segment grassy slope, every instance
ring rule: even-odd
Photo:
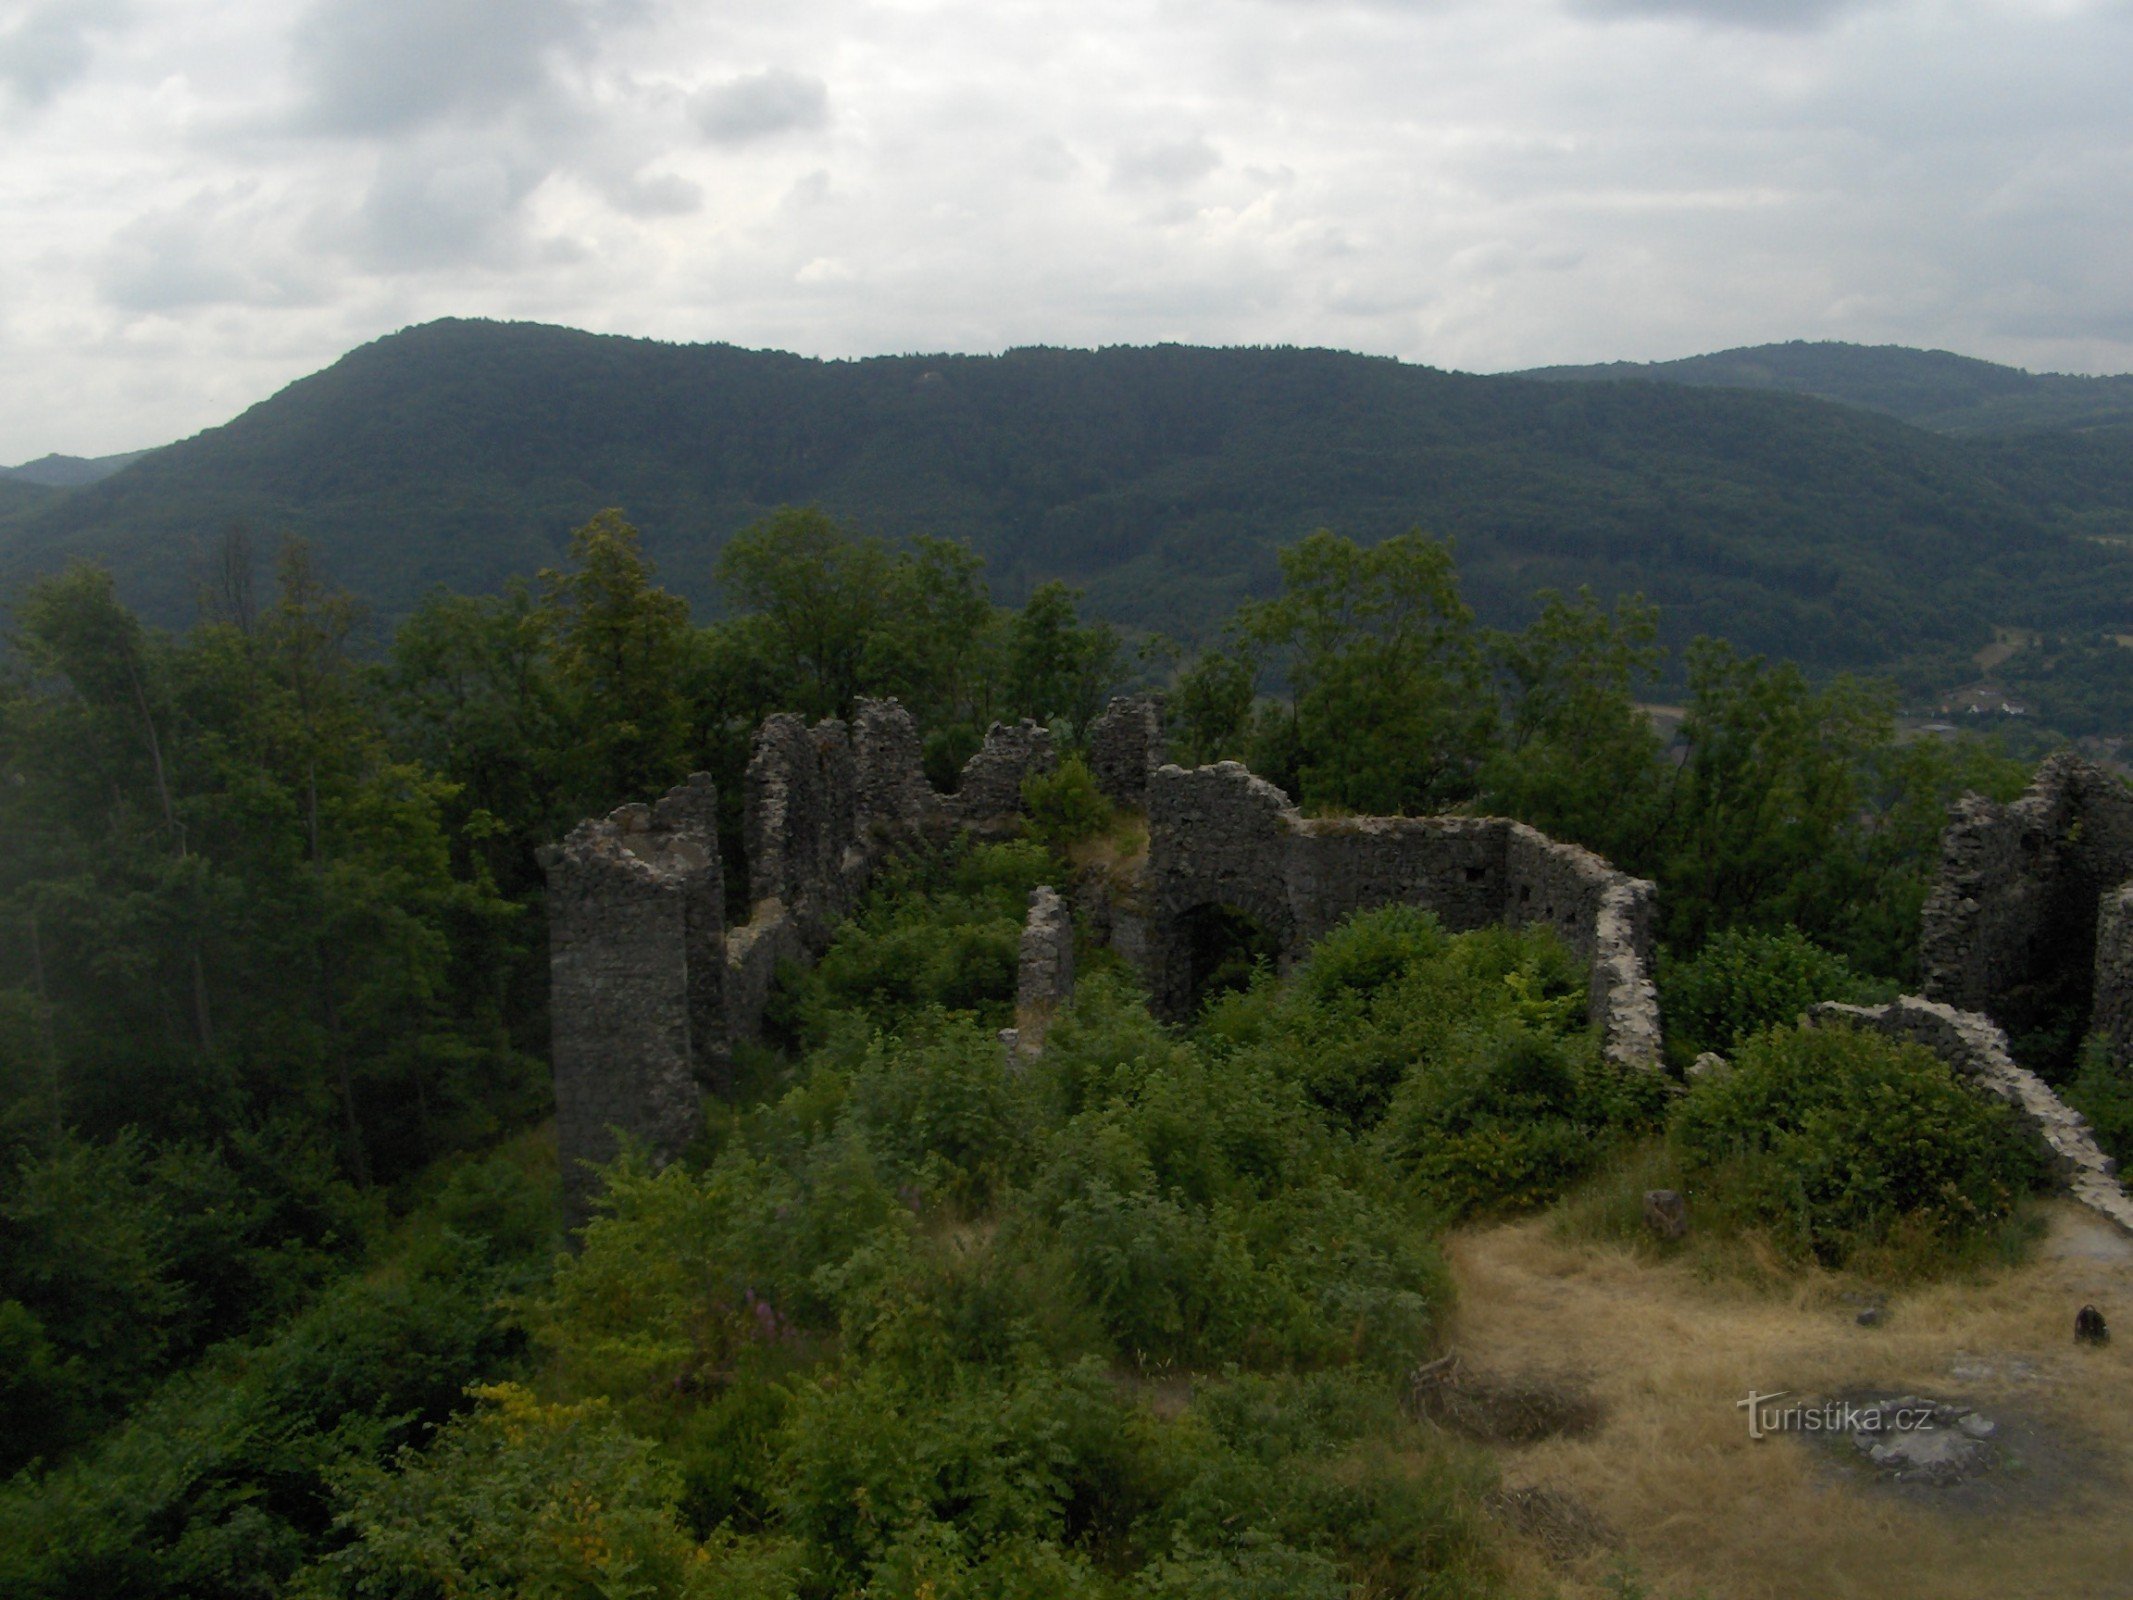
[[[163,621],[187,620],[194,552],[232,522],[314,538],[331,572],[391,617],[435,583],[480,590],[556,559],[568,528],[604,504],[622,504],[643,527],[667,581],[704,607],[718,543],[768,506],[814,499],[882,534],[966,537],[988,555],[1005,594],[1053,574],[1087,585],[1096,606],[1116,619],[1190,633],[1274,582],[1277,547],[1322,523],[1367,538],[1417,525],[1456,536],[1469,591],[1487,620],[1509,621],[1540,585],[1644,590],[1667,607],[1675,640],[1706,630],[1827,667],[1886,668],[1906,658],[1968,656],[1999,622],[2133,628],[2133,581],[2113,538],[2133,538],[2133,485],[2114,452],[2076,438],[1975,448],[1809,399],[1649,385],[1572,385],[1464,376],[1322,351],[1165,348],[824,362],[717,346],[675,346],[526,325],[432,323],[365,347],[232,421],[42,507],[0,518],[0,593],[74,555],[112,561],[134,600]]]
[[[1587,1437],[1550,1439],[1504,1458],[1507,1486],[1546,1484],[1571,1495],[1615,1529],[1653,1594],[1784,1600],[1806,1595],[1897,1594],[1983,1600],[2018,1594],[2122,1592],[2126,1543],[2114,1485],[2093,1476],[2098,1463],[2123,1460],[2133,1436],[2133,1358],[2121,1341],[2101,1350],[2078,1350],[2068,1337],[2077,1306],[2124,1301],[2133,1286],[2133,1247],[2088,1212],[2064,1202],[2052,1206],[2052,1236],[2035,1259],[1974,1281],[1948,1280],[1891,1297],[1885,1326],[1859,1328],[1837,1280],[1797,1279],[1786,1294],[1701,1275],[1686,1258],[1658,1263],[1618,1248],[1556,1238],[1546,1218],[1463,1231],[1448,1246],[1461,1295],[1456,1341],[1491,1376],[1575,1374],[1604,1405],[1603,1425]],[[1974,1503],[1944,1492],[1909,1496],[1857,1483],[1797,1437],[1751,1441],[1737,1403],[1751,1388],[1815,1396],[1874,1388],[1966,1401],[2040,1441],[2026,1470],[2006,1470]],[[1614,1556],[1596,1555],[1567,1577],[1568,1596],[1600,1595]]]

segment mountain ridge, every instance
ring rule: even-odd
[[[1648,382],[1795,393],[1876,411],[1933,431],[1967,435],[2062,429],[2133,426],[2133,375],[2090,376],[2035,372],[1942,350],[1892,345],[1868,346],[1836,341],[1794,340],[1653,362],[1620,361],[1583,365],[1554,365],[1505,375],[1557,382]]]
[[[1513,622],[1541,586],[1644,592],[1663,605],[1671,643],[1705,631],[1813,665],[1945,678],[2001,624],[2132,631],[2133,453],[2073,432],[1962,442],[1808,396],[1655,383],[1594,383],[1457,373],[1320,349],[1164,346],[824,360],[726,345],[680,345],[529,324],[453,320],[416,326],[361,347],[232,419],[94,483],[0,513],[0,591],[79,557],[110,562],[130,599],[164,623],[189,617],[192,557],[234,523],[311,538],[327,570],[390,620],[436,584],[481,591],[558,561],[569,528],[611,503],[633,516],[669,585],[712,612],[712,567],[723,538],[776,505],[810,500],[892,539],[927,532],[970,540],[1010,597],[1049,576],[1082,584],[1099,614],[1192,637],[1277,580],[1278,549],[1320,524],[1368,540],[1417,526],[1455,539],[1468,594],[1486,621]]]

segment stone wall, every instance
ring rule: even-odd
[[[696,1135],[703,1093],[725,1088],[732,1043],[755,1036],[779,964],[815,957],[887,852],[961,828],[988,831],[1013,822],[1026,778],[1056,764],[1049,732],[1033,723],[994,726],[952,798],[937,797],[923,779],[916,726],[895,702],[860,702],[850,725],[774,715],[759,730],[745,782],[743,827],[751,906],[744,926],[724,928],[714,793],[707,778],[694,778],[652,807],[632,806],[580,827],[542,858],[549,872],[558,1135],[573,1226],[586,1215],[584,1164],[612,1158],[617,1128],[665,1161]],[[1072,884],[1094,934],[1146,971],[1159,1009],[1181,1013],[1193,989],[1185,922],[1204,907],[1232,908],[1260,923],[1286,965],[1350,913],[1394,901],[1428,906],[1456,931],[1504,921],[1553,925],[1591,969],[1593,1013],[1614,1059],[1652,1065],[1659,1057],[1657,1002],[1646,974],[1651,889],[1588,853],[1499,818],[1302,819],[1280,791],[1233,762],[1188,772],[1170,765],[1144,775],[1151,850],[1140,870],[1092,867]],[[1073,929],[1065,900],[1047,887],[1036,892],[1023,936],[1017,1002],[1025,1049],[1040,1045],[1045,1021],[1073,990]],[[1103,758],[1123,792],[1161,737],[1150,701],[1113,702]]]
[[[1145,808],[1149,774],[1167,761],[1162,715],[1163,697],[1156,695],[1115,696],[1087,730],[1088,764],[1100,791],[1119,808],[1138,811]]]
[[[2099,963],[2098,932],[2103,899],[2133,877],[2133,793],[2109,770],[2063,752],[2046,761],[2023,796],[2005,806],[1971,795],[1959,802],[1943,837],[1940,870],[1923,909],[1920,948],[1922,986],[1927,996],[1962,1009],[1985,1012],[2017,1032],[2046,1023],[2070,1004],[2085,1011]]]
[[[2117,1163],[2098,1147],[2086,1119],[2062,1102],[2038,1077],[2013,1063],[2004,1033],[1988,1016],[1908,995],[1884,1006],[1864,1007],[1827,1002],[1812,1007],[1806,1019],[1811,1023],[1846,1023],[1924,1045],[1948,1062],[1953,1071],[1977,1090],[2014,1108],[2028,1122],[2061,1182],[2074,1197],[2133,1233],[2133,1202],[2116,1178]]]
[[[1190,918],[1209,907],[1241,912],[1266,932],[1285,967],[1345,918],[1361,910],[1396,903],[1424,906],[1455,932],[1499,923],[1551,925],[1589,968],[1592,1015],[1614,1060],[1656,1066],[1660,1039],[1656,992],[1649,978],[1652,885],[1623,874],[1589,851],[1558,843],[1529,827],[1498,818],[1303,818],[1280,791],[1232,761],[1190,771],[1168,765],[1151,774],[1148,790],[1150,845],[1146,868],[1147,968],[1152,996],[1165,1014],[1182,1016],[1193,995]]]
[[[631,805],[575,829],[562,844],[543,851],[550,915],[553,1065],[565,1214],[573,1228],[586,1218],[593,1187],[586,1163],[609,1161],[617,1154],[617,1132],[639,1143],[655,1161],[670,1161],[699,1130],[702,1092],[723,1087],[727,1053],[724,989],[723,888],[716,837],[715,796],[709,777],[697,775],[653,806]]]
[[[1015,1026],[1004,1033],[1012,1062],[1040,1052],[1052,1017],[1071,1001],[1075,985],[1074,928],[1068,904],[1054,888],[1041,885],[1032,891],[1018,954]]]
[[[2103,1037],[2113,1059],[2123,1063],[2133,1058],[2133,885],[2123,885],[2103,895],[2098,915],[2094,972],[2094,998],[2090,1026]]]
[[[1048,729],[1026,718],[1011,726],[993,722],[979,751],[963,767],[955,795],[945,803],[952,816],[963,825],[983,831],[1005,830],[1020,813],[1023,783],[1031,776],[1055,770],[1058,758]]]

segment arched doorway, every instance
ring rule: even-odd
[[[1208,903],[1191,908],[1175,919],[1177,972],[1182,979],[1177,996],[1179,1020],[1195,1018],[1210,1000],[1246,988],[1259,968],[1276,966],[1282,953],[1278,936],[1256,917],[1231,904]]]

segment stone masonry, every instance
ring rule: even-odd
[[[1031,776],[1055,770],[1057,757],[1050,730],[1026,718],[1011,726],[995,722],[990,728],[982,747],[963,767],[956,793],[946,804],[958,822],[981,831],[1006,831],[1021,812],[1023,783]]]
[[[1203,908],[1234,910],[1254,920],[1271,939],[1284,968],[1351,913],[1395,902],[1426,907],[1456,932],[1493,924],[1548,923],[1587,965],[1592,977],[1590,1007],[1610,1060],[1655,1068],[1661,1051],[1657,994],[1649,976],[1653,885],[1616,870],[1589,851],[1554,841],[1528,826],[1493,817],[1304,818],[1281,791],[1231,761],[1190,771],[1165,765],[1148,780],[1148,977],[1158,1010],[1181,1016],[1195,985],[1188,919]]]
[[[723,888],[715,828],[715,795],[709,779],[699,774],[653,806],[631,805],[577,827],[562,844],[542,852],[549,884],[554,1075],[565,1212],[573,1227],[587,1216],[592,1180],[585,1164],[610,1161],[618,1151],[617,1132],[639,1143],[656,1162],[670,1161],[697,1131],[703,1090],[722,1087],[725,1059]]]
[[[1051,1018],[1072,999],[1075,977],[1073,924],[1067,902],[1049,885],[1033,889],[1019,947],[1016,1004],[1017,1054],[1031,1055],[1040,1050]]]
[[[732,1043],[754,1037],[779,963],[813,960],[887,852],[965,829],[988,832],[1013,826],[1025,779],[1057,763],[1049,732],[1033,723],[993,726],[953,797],[936,796],[922,774],[917,728],[894,701],[861,701],[848,724],[774,715],[759,730],[744,786],[744,835],[750,906],[744,925],[725,928],[714,793],[707,777],[694,777],[653,806],[625,806],[542,853],[550,884],[555,1086],[568,1219],[581,1225],[592,1197],[585,1165],[612,1159],[621,1133],[664,1162],[697,1135],[703,1093],[724,1091]],[[1652,1066],[1660,1054],[1657,1000],[1647,974],[1652,886],[1524,826],[1491,818],[1303,819],[1278,791],[1233,763],[1191,771],[1140,766],[1160,751],[1160,723],[1149,701],[1113,702],[1102,758],[1124,797],[1142,770],[1151,844],[1145,866],[1112,882],[1075,881],[1092,933],[1143,969],[1159,1008],[1177,1015],[1193,988],[1186,919],[1205,906],[1236,908],[1273,934],[1284,965],[1352,912],[1395,901],[1426,905],[1457,931],[1495,922],[1551,924],[1591,968],[1592,1015],[1614,1060]],[[1017,1002],[1029,1049],[1073,989],[1073,927],[1064,898],[1048,887],[1036,892],[1024,934]]]
[[[709,778],[698,775],[653,806],[633,805],[583,825],[541,857],[549,879],[554,1072],[566,1215],[573,1228],[585,1221],[592,1196],[585,1166],[614,1158],[618,1133],[642,1146],[655,1161],[671,1160],[699,1131],[702,1093],[725,1089],[732,1042],[755,1037],[779,963],[812,960],[887,853],[958,826],[1011,826],[1025,777],[1055,762],[1049,732],[1030,723],[992,729],[952,803],[935,794],[923,777],[918,732],[908,712],[894,701],[860,701],[849,724],[774,715],[759,728],[745,778],[743,834],[750,912],[742,927],[725,928],[714,793]]]
[[[1920,954],[1924,994],[1964,1010],[1983,1012],[2018,1032],[2052,1021],[2055,1010],[2092,1000],[2100,1025],[2133,1012],[2133,924],[2116,905],[2119,891],[2133,875],[2133,791],[2107,769],[2064,752],[2045,761],[2023,796],[2004,806],[1971,794],[1959,802],[1943,838],[1940,871],[1923,909]]]
[[[2086,1119],[2062,1102],[2038,1076],[2016,1065],[2008,1051],[2006,1034],[1987,1016],[1908,995],[1884,1006],[1862,1007],[1826,1001],[1811,1008],[1806,1019],[1815,1024],[1844,1023],[1925,1045],[1949,1064],[1956,1075],[1981,1092],[2014,1108],[2032,1128],[2057,1176],[2075,1198],[2133,1233],[2133,1203],[2116,1177],[2117,1163],[2098,1147]]]
[[[1166,746],[1162,719],[1163,697],[1156,694],[1112,697],[1104,713],[1091,722],[1087,731],[1088,765],[1100,791],[1118,808],[1137,811],[1145,808],[1149,774],[1166,763]]]

